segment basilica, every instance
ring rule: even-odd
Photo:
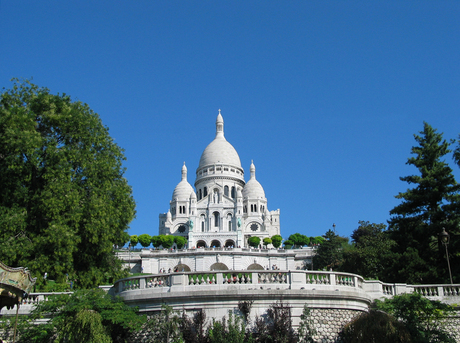
[[[205,148],[202,154],[196,171],[195,188],[187,181],[187,168],[184,161],[181,173],[181,180],[174,189],[168,212],[159,215],[159,233],[166,235],[177,235],[185,237],[188,241],[188,248],[237,247],[248,247],[248,238],[255,236],[261,238],[261,246],[264,238],[280,234],[280,210],[269,211],[266,196],[263,188],[256,178],[256,168],[252,161],[250,167],[250,179],[245,183],[244,173],[238,153],[232,145],[225,139],[223,118],[219,110],[216,122],[216,131],[214,140]]]

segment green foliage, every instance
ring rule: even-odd
[[[275,248],[279,248],[281,245],[282,241],[282,237],[279,235],[275,235],[271,237],[272,240],[272,244]]]
[[[149,336],[146,340],[142,341],[146,343],[152,342],[151,343],[161,342],[170,343],[176,343],[183,342],[182,338],[181,327],[181,323],[182,319],[179,314],[172,309],[172,307],[163,304],[161,313],[155,315],[148,320],[145,327],[150,332]]]
[[[181,236],[174,236],[174,243],[176,243],[178,249],[182,249],[187,243],[187,239]]]
[[[291,308],[283,302],[278,302],[269,308],[265,317],[256,317],[254,328],[254,339],[256,342],[273,343],[290,343],[298,341],[298,336],[292,327],[291,316]]]
[[[437,283],[449,280],[443,248],[438,239],[438,235],[444,226],[452,237],[460,234],[459,226],[460,222],[460,196],[459,192],[460,187],[455,180],[451,169],[442,158],[450,152],[448,142],[428,124],[424,122],[424,129],[420,135],[413,135],[419,146],[413,146],[411,151],[414,156],[408,159],[407,164],[415,166],[418,170],[419,175],[412,175],[400,178],[401,180],[415,186],[395,196],[403,201],[389,212],[392,216],[389,222],[389,227],[392,238],[397,244],[394,249],[398,259],[393,266],[389,281],[396,282],[419,283]],[[460,255],[454,255],[451,264],[455,269],[453,273],[456,278],[460,271]],[[460,249],[460,243],[457,239],[452,241],[452,248]],[[406,263],[410,256],[415,262],[408,269]]]
[[[314,265],[318,270],[325,269],[330,269],[339,270],[343,262],[344,246],[346,247],[348,243],[348,238],[342,237],[338,235],[331,230],[328,230],[324,236],[324,242],[319,246],[316,254],[313,259]]]
[[[145,320],[145,316],[139,316],[134,309],[124,304],[121,298],[113,298],[100,288],[90,290],[81,290],[69,295],[58,295],[50,296],[47,301],[40,302],[28,317],[23,317],[18,327],[20,332],[20,342],[42,343],[55,342],[128,342],[128,337],[135,331],[140,329]],[[47,316],[50,320],[40,325],[35,324],[36,320]]]
[[[261,239],[259,237],[255,236],[248,238],[248,244],[252,247],[258,248],[257,247],[259,246]]]
[[[385,280],[387,275],[388,269],[395,256],[390,251],[395,244],[390,238],[387,232],[385,224],[376,224],[365,221],[359,221],[359,227],[353,231],[351,237],[353,242],[352,246],[344,251],[344,261],[341,270],[358,274],[366,278],[378,279]]]
[[[225,317],[221,321],[217,321],[213,320],[213,322],[207,333],[208,343],[239,343],[254,342],[251,336],[246,334],[246,328],[243,321],[240,317],[234,316],[232,312],[230,312],[228,322]]]
[[[170,235],[160,235],[161,245],[164,247],[162,248],[168,249],[172,247],[174,243],[175,237],[176,236]]]
[[[0,260],[11,266],[26,266],[38,278],[37,283],[43,283],[42,275],[47,272],[49,277],[63,283],[68,273],[82,287],[98,285],[108,278],[113,279],[121,276],[121,264],[114,255],[113,247],[126,230],[135,213],[135,203],[132,197],[132,191],[125,178],[122,163],[125,159],[122,149],[115,144],[98,116],[85,104],[75,101],[65,94],[51,94],[47,88],[40,88],[28,81],[20,82],[16,79],[11,90],[5,90],[0,96]]]
[[[263,239],[263,242],[265,246],[267,246],[271,244],[272,244],[272,242],[271,238],[267,237]]]
[[[299,233],[295,233],[295,234],[290,235],[288,239],[289,241],[293,242],[293,243],[295,247],[299,247],[307,245],[310,243],[310,238],[306,236]]]
[[[290,240],[286,240],[285,242],[284,240],[284,246],[286,249],[290,249],[294,244],[295,243]]]
[[[416,341],[412,340],[411,336],[405,325],[392,316],[382,311],[372,309],[368,312],[365,312],[358,316],[352,321],[345,326],[340,334],[342,340],[346,343],[367,343],[371,342],[376,343],[411,343]]]
[[[141,234],[140,236],[139,234],[138,240],[142,247],[143,246],[145,248],[149,246],[151,243],[151,236],[147,234]]]
[[[130,236],[128,232],[124,231],[115,241],[114,244],[118,246],[118,247],[122,247],[127,243],[130,241]]]
[[[131,247],[135,247],[139,242],[139,237],[136,235],[131,235],[130,238],[129,244]]]
[[[430,300],[417,293],[411,293],[395,296],[382,302],[377,300],[375,303],[376,308],[382,310],[403,322],[413,341],[418,343],[439,342],[456,342],[443,326],[443,319],[455,310],[452,307],[438,301]]]
[[[155,248],[159,248],[161,245],[161,237],[159,236],[152,236],[151,239],[152,244]]]
[[[313,336],[317,334],[317,332],[315,328],[314,327],[313,321],[310,316],[310,310],[306,304],[300,317],[301,321],[300,321],[297,333],[298,341],[300,343],[315,343]]]

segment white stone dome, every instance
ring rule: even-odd
[[[256,180],[255,173],[255,167],[253,163],[251,163],[250,171],[251,177],[249,181],[246,184],[243,189],[243,198],[246,199],[257,199],[261,198],[265,199],[265,193],[263,188],[260,183]]]
[[[181,200],[186,200],[190,199],[190,194],[195,192],[192,186],[188,183],[187,178],[187,169],[184,161],[184,164],[182,168],[182,179],[179,183],[175,188],[172,197],[172,201],[175,201],[176,199]]]
[[[214,140],[206,147],[201,156],[198,168],[199,169],[206,166],[217,164],[223,164],[241,168],[241,164],[239,156],[237,152],[233,146],[225,139],[224,135],[223,126],[224,122],[220,111],[216,121],[216,136]]]

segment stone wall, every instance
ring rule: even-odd
[[[310,313],[310,317],[317,334],[312,337],[316,343],[338,343],[342,342],[339,335],[343,327],[354,319],[354,318],[362,313],[361,311],[342,309],[311,309]],[[460,343],[460,310],[457,314],[452,316],[446,320],[445,325],[446,331],[454,335],[456,341]],[[150,334],[148,329],[146,328],[133,335],[131,339],[132,342],[144,343],[149,341],[148,339]]]

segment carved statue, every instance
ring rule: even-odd
[[[191,230],[193,230],[194,224],[193,220],[190,219],[189,222],[189,226]]]
[[[238,227],[241,227],[241,218],[238,218],[237,223]]]

